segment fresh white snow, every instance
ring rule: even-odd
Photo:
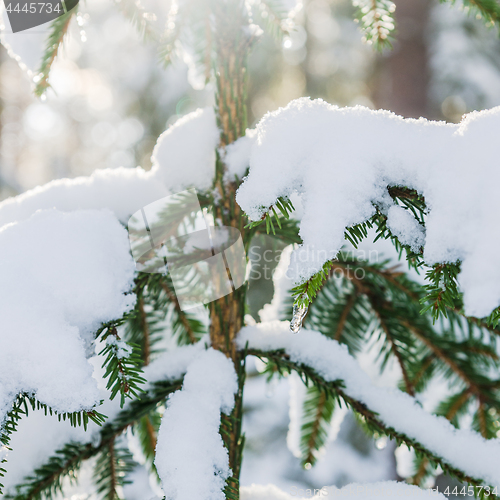
[[[374,203],[385,213],[390,212],[389,223],[397,235],[414,248],[424,243],[424,233],[410,217],[394,209],[386,187],[400,185],[415,189],[424,196],[429,210],[426,220],[424,259],[429,264],[461,260],[462,264],[459,280],[464,293],[465,310],[468,315],[484,317],[500,304],[500,256],[496,250],[500,245],[500,232],[496,229],[500,208],[497,187],[500,181],[500,171],[495,147],[500,117],[500,108],[467,114],[460,124],[404,119],[387,111],[373,111],[363,107],[339,108],[320,100],[301,98],[274,112],[269,113],[258,123],[249,158],[250,172],[237,193],[237,201],[252,220],[258,220],[277,198],[299,192],[305,209],[299,227],[304,246],[296,252],[294,275],[299,282],[312,276],[328,260],[334,258],[344,243],[344,228],[368,220],[375,212]],[[248,142],[242,141],[243,152],[248,150]]]
[[[135,265],[130,255],[126,230],[121,226],[112,213],[106,210],[63,213],[53,210],[39,211],[26,221],[7,225],[0,229],[0,358],[0,423],[14,398],[20,391],[35,394],[38,400],[61,412],[70,412],[90,408],[100,399],[96,383],[92,378],[92,367],[87,360],[87,349],[93,339],[93,332],[103,323],[123,316],[135,303],[135,295],[130,293],[135,275]]]
[[[348,352],[347,347],[314,331],[302,329],[299,335],[290,335],[288,323],[276,321],[243,327],[237,339],[238,346],[242,348],[248,343],[249,348],[264,350],[284,350],[292,361],[304,364],[312,368],[327,381],[343,380],[346,394],[363,403],[371,410],[377,413],[385,424],[419,442],[446,462],[473,477],[481,479],[493,486],[500,486],[500,443],[497,439],[486,440],[473,431],[456,429],[445,418],[435,416],[427,412],[410,396],[395,389],[376,387]]]
[[[423,247],[425,242],[425,233],[423,228],[418,222],[410,211],[406,210],[400,206],[394,205],[389,208],[387,215],[387,226],[393,235],[397,237],[401,244],[408,245],[414,252],[418,253],[421,247]]]
[[[156,171],[156,177],[172,192],[182,191],[186,187],[191,186],[201,190],[206,190],[211,186],[215,175],[215,151],[220,139],[220,132],[216,124],[215,114],[212,108],[204,108],[195,111],[181,118],[160,136],[153,152],[152,159],[153,167]]]
[[[152,158],[154,167],[148,172],[139,167],[133,169],[123,168],[96,170],[91,176],[72,179],[58,179],[0,203],[0,227],[5,224],[26,219],[39,209],[54,208],[64,211],[70,211],[93,208],[110,208],[123,223],[127,222],[130,215],[152,202],[188,187],[194,187],[200,190],[210,189],[215,170],[215,149],[218,143],[219,133],[212,108],[198,110],[183,117],[160,136]]]
[[[225,177],[227,181],[234,181],[236,176],[239,179],[243,178],[249,166],[249,156],[256,137],[257,129],[247,129],[245,135],[225,148],[224,157],[224,162],[227,169],[225,173]]]
[[[163,353],[151,363],[143,368],[143,375],[147,382],[145,389],[155,382],[170,380],[172,381],[177,380],[184,376],[190,364],[202,353],[206,350],[209,344],[209,339],[207,335],[195,344],[190,344],[183,346],[176,347]]]
[[[173,500],[224,500],[225,496],[223,492],[225,481],[230,474],[228,455],[219,432],[221,411],[229,415],[234,403],[234,396],[238,388],[236,375],[232,361],[219,351],[210,348],[201,352],[189,365],[185,376],[182,390],[176,392],[169,397],[158,435],[155,462],[166,497]]]

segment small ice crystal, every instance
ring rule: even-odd
[[[309,308],[305,306],[293,306],[293,315],[292,319],[290,323],[290,330],[294,333],[298,333],[302,326],[302,322]]]

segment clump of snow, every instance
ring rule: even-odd
[[[205,189],[211,185],[215,174],[215,151],[220,139],[220,132],[216,124],[215,114],[212,108],[204,108],[195,111],[181,118],[172,126],[160,136],[154,149],[152,157],[153,168],[157,167],[157,178],[165,184],[168,189],[174,192],[179,191],[189,185],[201,190]]]
[[[109,335],[105,342],[107,346],[112,346],[115,352],[118,359],[123,359],[129,357],[132,352],[132,347],[124,341],[119,339],[113,335]]]
[[[133,169],[123,168],[98,170],[88,177],[55,180],[43,186],[32,189],[16,197],[10,198],[0,203],[0,225],[25,219],[40,209],[55,208],[64,211],[105,208],[111,209],[121,222],[127,222],[131,214],[152,202],[188,187],[194,187],[200,190],[206,190],[211,187],[215,170],[215,149],[218,144],[219,136],[214,114],[211,108],[196,110],[180,119],[160,137],[153,153],[153,168],[147,172],[139,167]]]
[[[225,174],[225,178],[229,181],[234,181],[235,177],[242,179],[249,166],[249,159],[251,150],[257,137],[257,129],[247,129],[245,135],[225,148],[224,162],[227,168]]]
[[[196,343],[177,347],[172,350],[166,351],[151,363],[143,368],[143,377],[146,379],[149,386],[157,381],[174,380],[180,379],[186,372],[191,363],[202,353],[206,350],[210,339],[206,336]]]
[[[109,211],[82,211],[68,214],[50,210],[38,212],[26,221],[7,225],[0,229],[0,374],[0,424],[4,418],[14,397],[21,392],[33,393],[42,402],[61,412],[70,412],[91,408],[99,399],[98,387],[92,377],[92,367],[86,358],[86,347],[93,339],[93,332],[103,323],[122,316],[135,304],[135,295],[129,293],[133,285],[135,266],[130,254],[126,231]]]
[[[83,426],[72,427],[69,421],[59,421],[56,415],[45,415],[43,410],[30,410],[28,418],[22,418],[19,422],[17,431],[12,434],[10,444],[11,450],[8,455],[8,460],[4,467],[7,471],[1,482],[5,485],[5,492],[14,496],[16,486],[36,469],[46,463],[56,452],[69,442],[78,443],[89,443],[96,447],[100,443],[102,427],[90,421],[86,431]],[[102,365],[105,357],[101,355],[95,355],[88,360],[93,369],[93,377],[99,390],[99,400],[103,400],[103,404],[99,406],[99,411],[108,417],[109,421],[113,420],[120,412],[120,397],[110,401],[111,389],[106,389],[107,379],[103,378],[105,371]],[[91,459],[83,463],[78,475],[78,485],[71,484],[68,478],[63,481],[64,498],[80,498],[79,494],[87,493],[95,487],[92,481],[94,461]],[[93,344],[93,353],[101,352],[104,341]]]
[[[404,445],[400,445],[395,451],[394,455],[396,459],[397,472],[400,477],[404,478],[408,478],[414,475],[415,470],[415,458],[416,458],[414,450],[409,448]]]
[[[83,427],[72,427],[68,421],[59,421],[55,416],[45,415],[43,410],[30,411],[28,418],[24,418],[19,421],[18,429],[12,436],[10,445],[12,449],[8,456],[8,460],[5,466],[7,472],[2,481],[7,492],[13,492],[16,484],[22,483],[23,479],[31,474],[35,468],[39,467],[59,449],[69,442],[84,443],[89,440],[89,432],[85,432]]]
[[[408,245],[416,254],[424,246],[425,240],[425,235],[424,228],[420,225],[411,212],[397,205],[394,205],[389,208],[387,215],[387,226],[391,232],[403,245]]]
[[[140,168],[129,169],[121,167],[116,169],[97,170],[90,176],[71,179],[58,179],[30,190],[18,196],[7,199],[0,203],[0,226],[12,222],[24,220],[40,209],[55,208],[62,211],[72,211],[86,209],[95,209],[108,208],[113,211],[120,221],[126,222],[131,214],[152,201],[166,196],[168,192],[164,185],[158,182],[151,171],[147,172]]]
[[[219,433],[221,411],[229,415],[234,403],[234,395],[238,388],[236,375],[232,361],[219,351],[208,349],[199,354],[188,366],[182,389],[169,397],[159,431],[155,462],[165,495],[170,500],[224,500],[225,496],[222,490],[230,473],[227,451]]]
[[[322,101],[303,98],[291,102],[288,106],[266,115],[257,126],[257,138],[249,153],[250,172],[237,193],[237,201],[252,220],[258,220],[279,197],[298,192],[302,197],[304,213],[300,223],[300,236],[307,254],[306,258],[296,259],[295,280],[301,282],[316,273],[327,260],[334,258],[344,243],[344,228],[366,221],[375,213],[375,204],[385,208],[389,200],[387,186],[406,186],[422,194],[425,198],[429,211],[426,221],[424,259],[430,265],[435,263],[462,261],[460,283],[464,293],[465,310],[468,315],[484,317],[500,304],[500,255],[494,250],[500,246],[500,233],[495,230],[500,210],[496,187],[500,181],[500,173],[494,145],[500,120],[500,108],[467,114],[460,124],[405,119],[383,110],[373,111],[363,107],[339,108]],[[415,246],[424,241],[422,235],[410,219],[392,211],[391,223],[395,231]]]
[[[357,362],[348,352],[347,347],[314,331],[303,329],[299,335],[290,335],[288,323],[276,321],[243,327],[237,338],[237,345],[242,349],[248,344],[248,348],[266,351],[283,349],[294,362],[304,364],[312,368],[327,381],[343,380],[345,394],[363,403],[372,411],[378,413],[380,419],[388,426],[419,442],[430,451],[441,458],[447,463],[473,477],[482,479],[492,486],[500,486],[500,472],[497,465],[500,460],[500,442],[496,440],[486,440],[473,431],[456,429],[445,418],[435,416],[425,411],[411,396],[398,390],[374,386],[369,377],[360,368]]]

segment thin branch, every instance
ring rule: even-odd
[[[416,395],[415,394],[414,389],[405,366],[404,361],[398,349],[394,339],[386,323],[382,317],[380,313],[373,302],[371,295],[367,298],[369,298],[372,308],[385,335],[391,346],[391,349],[396,358],[401,369],[406,388],[406,392],[412,396]]]
[[[442,361],[450,367],[453,371],[457,375],[469,386],[475,391],[479,391],[479,388],[477,386],[463,370],[442,350],[432,342],[417,328],[412,325],[406,320],[401,320],[401,324],[407,328],[411,332],[423,343]]]
[[[327,397],[326,392],[321,391],[319,398],[316,415],[310,437],[308,441],[308,454],[305,460],[306,463],[314,463],[315,459],[313,455],[313,451],[315,448],[315,444],[321,425],[321,421],[323,409],[325,405]]]
[[[110,485],[111,487],[108,494],[110,500],[114,500],[117,496],[116,492],[118,483],[116,470],[114,445],[115,443],[115,436],[109,442],[108,450],[110,466]]]
[[[461,396],[454,403],[450,408],[446,415],[446,418],[451,421],[455,416],[460,409],[470,398],[472,394],[472,392],[469,387],[469,389],[465,390]]]
[[[138,299],[138,306],[139,310],[141,327],[143,334],[143,348],[142,352],[144,364],[146,366],[149,364],[151,351],[150,344],[150,332],[144,307],[144,300],[142,296]]]
[[[149,393],[142,395],[141,399],[133,400],[127,409],[122,410],[112,422],[106,424],[100,432],[101,440],[97,447],[89,443],[85,445],[73,444],[67,445],[74,453],[57,467],[52,467],[51,473],[42,479],[39,478],[46,473],[54,459],[54,456],[46,463],[34,471],[34,476],[27,477],[25,484],[21,485],[22,496],[23,500],[39,500],[46,497],[48,492],[61,490],[60,478],[69,475],[73,477],[81,462],[94,457],[109,446],[112,441],[157,406],[158,403],[165,401],[169,394],[176,391],[182,387],[182,379],[170,382],[162,382],[156,383]]]
[[[398,186],[393,186],[388,188],[389,195],[393,198],[403,198],[415,200],[425,201],[424,197],[417,192],[416,190]]]
[[[186,331],[188,335],[190,342],[194,344],[197,342],[196,336],[195,336],[188,319],[184,312],[181,308],[178,300],[175,294],[168,286],[163,280],[161,283],[162,288],[165,292],[173,304]]]
[[[483,397],[479,394],[477,395],[479,404],[478,411],[478,415],[479,429],[482,436],[486,439],[488,439],[487,425]]]
[[[340,341],[342,334],[344,330],[347,318],[353,307],[356,301],[357,297],[357,293],[352,293],[347,302],[343,310],[340,318],[337,327],[334,338],[336,341]]]
[[[54,20],[51,26],[51,32],[48,38],[46,50],[39,72],[39,79],[35,86],[35,94],[40,96],[51,86],[48,82],[50,70],[59,52],[62,43],[68,31],[69,26],[72,19],[77,10],[75,7],[70,11],[60,16]]]
[[[426,475],[427,473],[427,467],[429,464],[429,460],[425,457],[424,456],[420,462],[419,467],[416,473],[411,479],[411,483],[416,485],[420,485],[420,484]]]
[[[153,450],[155,450],[156,449],[157,437],[155,429],[153,425],[149,416],[150,415],[146,416],[146,430]]]
[[[344,390],[341,381],[327,382],[310,367],[291,361],[288,355],[282,351],[262,351],[255,349],[248,349],[247,353],[258,357],[264,359],[270,360],[283,367],[286,367],[287,371],[296,371],[303,376],[312,381],[315,385],[323,390],[328,392],[335,397],[339,397],[359,415],[363,418],[366,424],[371,428],[396,440],[399,444],[404,443],[414,448],[416,452],[430,458],[432,462],[440,466],[446,472],[454,476],[461,481],[477,486],[484,484],[483,480],[466,475],[464,472],[452,466],[443,459],[427,449],[417,441],[389,426],[379,418],[378,414],[369,409],[365,404],[347,394]]]

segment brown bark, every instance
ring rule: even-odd
[[[217,88],[216,99],[216,114],[221,134],[220,146],[225,147],[245,134],[247,123],[246,100],[246,63],[249,50],[253,40],[248,28],[248,21],[242,4],[237,1],[232,2],[218,2],[214,8],[214,38]],[[234,340],[244,321],[246,285],[210,304],[210,337],[213,348],[221,351],[233,361],[239,382],[239,389],[235,397],[235,405],[230,417],[222,416],[221,433],[229,455],[229,463],[233,473],[228,485],[233,496],[239,496],[239,481],[242,447],[241,428],[243,384],[245,373],[243,356],[236,349]],[[244,244],[247,245],[243,215],[235,200],[237,186],[235,182],[225,182],[224,177],[225,166],[219,157],[216,166],[215,188],[220,196],[214,207],[214,212],[216,225],[233,226],[241,232]]]

